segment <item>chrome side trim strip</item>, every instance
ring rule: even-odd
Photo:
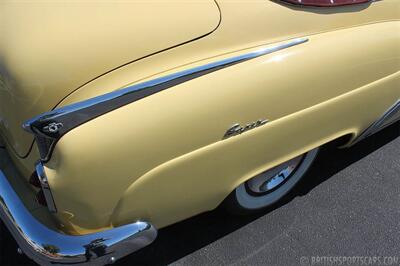
[[[384,113],[381,118],[380,118],[371,125],[352,142],[351,145],[353,145],[366,138],[376,133],[386,127],[400,120],[400,99]]]
[[[42,162],[39,161],[36,165],[35,170],[36,168],[36,173],[40,182],[48,208],[51,213],[56,213],[57,211],[56,207],[48,181],[47,176],[46,176]]]
[[[1,170],[0,170],[0,217],[6,225],[18,244],[21,250],[38,264],[43,265],[78,264],[87,265],[103,265],[112,263],[116,260],[129,254],[153,242],[157,235],[157,231],[151,224],[141,221],[104,231],[92,234],[77,236],[65,235],[51,230],[40,223],[33,217],[25,207]]]
[[[252,59],[297,45],[308,41],[308,38],[297,38],[278,45],[270,46],[248,53],[196,67],[158,78],[138,84],[70,105],[42,114],[24,123],[22,128],[35,135],[41,156],[42,161],[49,161],[52,150],[59,139],[72,129],[97,117],[128,104],[174,86],[224,68],[238,64]]]

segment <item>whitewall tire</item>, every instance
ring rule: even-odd
[[[225,202],[225,205],[229,211],[240,214],[252,212],[266,208],[274,204],[284,197],[298,182],[306,173],[309,168],[310,168],[318,153],[319,148],[317,148],[307,153],[290,160],[264,172],[254,177],[237,187],[230,195]]]

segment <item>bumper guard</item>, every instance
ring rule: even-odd
[[[32,216],[21,201],[4,174],[0,170],[0,216],[18,244],[22,252],[39,264],[44,265],[78,264],[85,265],[99,265],[110,264],[123,257],[153,242],[157,235],[157,231],[151,224],[141,221],[96,233],[78,236],[65,235],[51,230],[40,223]]]

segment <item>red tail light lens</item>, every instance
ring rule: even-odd
[[[308,6],[328,7],[340,6],[347,5],[358,4],[370,2],[372,0],[281,0],[292,4]]]

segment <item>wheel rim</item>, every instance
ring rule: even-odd
[[[260,195],[264,195],[272,192],[282,185],[291,178],[303,161],[304,155],[302,155],[295,158],[275,167],[256,176],[246,182],[246,188],[253,194]]]

